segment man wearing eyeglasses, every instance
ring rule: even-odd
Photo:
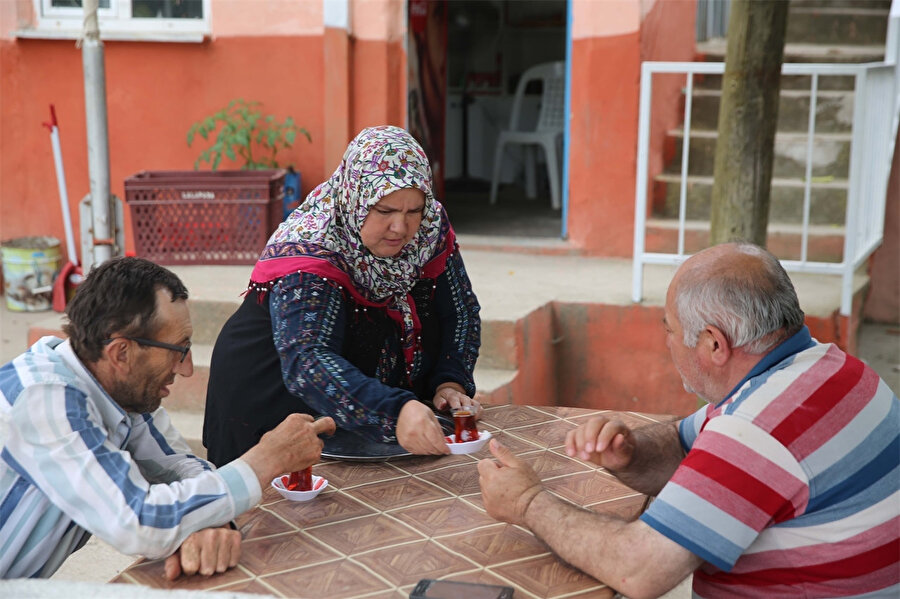
[[[208,575],[236,566],[240,555],[240,533],[227,526],[234,517],[254,506],[261,499],[261,489],[279,473],[303,469],[318,460],[323,443],[316,435],[335,431],[330,417],[314,422],[309,415],[292,414],[238,459],[220,468],[194,456],[160,405],[177,375],[192,376],[193,366],[190,350],[192,329],[187,303],[187,290],[175,274],[146,260],[120,257],[91,270],[67,308],[66,341],[46,336],[0,371],[0,578],[48,577],[94,533],[122,553],[166,559],[166,577],[197,573]]]

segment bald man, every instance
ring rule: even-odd
[[[694,597],[898,597],[900,589],[900,401],[868,366],[834,346],[811,339],[790,278],[773,255],[752,244],[723,244],[698,253],[680,266],[667,291],[664,322],[668,349],[686,388],[710,403],[680,422],[630,429],[620,421],[596,416],[567,435],[566,453],[602,466],[632,488],[657,498],[636,522],[577,508],[546,491],[532,469],[495,440],[490,441],[494,460],[482,460],[478,466],[485,508],[492,517],[529,528],[566,561],[632,599],[662,595],[693,572]]]

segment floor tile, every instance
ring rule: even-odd
[[[486,570],[477,570],[477,571],[455,574],[442,579],[446,580],[501,586],[510,586],[509,582],[497,576]],[[516,595],[516,599],[521,592]]]
[[[400,479],[370,484],[348,490],[347,494],[379,510],[386,510],[449,497],[449,493],[427,483],[412,477],[408,477]]]
[[[342,599],[373,591],[391,589],[390,585],[364,568],[348,559],[342,559],[325,563],[296,569],[286,573],[274,574],[263,578],[266,584],[270,585],[286,597],[300,597],[336,599]]]
[[[439,578],[449,574],[463,570],[471,570],[475,564],[441,547],[432,541],[423,541],[377,550],[356,556],[355,559],[397,586],[413,584],[422,579],[429,578]]]
[[[265,509],[252,510],[235,518],[235,524],[241,532],[244,541],[265,536],[297,530],[297,526],[292,526]]]
[[[564,447],[567,433],[577,426],[567,421],[557,420],[551,422],[543,423],[522,428],[518,428],[510,434],[530,442],[542,448]]]
[[[561,418],[569,418],[582,416],[595,415],[599,412],[597,410],[585,408],[569,407],[536,407],[536,409],[547,412],[552,415],[555,415]]]
[[[385,462],[346,462],[330,461],[317,465],[316,474],[329,480],[329,485],[341,489],[346,489],[350,487],[378,480],[381,481],[405,475],[404,473]]]
[[[382,593],[378,593],[373,595],[366,595],[364,599],[409,599],[409,591],[390,590]]]
[[[482,566],[489,566],[540,554],[550,550],[532,534],[514,526],[505,523],[501,523],[494,526],[486,527],[440,539],[440,544],[457,554],[473,560]]]
[[[482,416],[482,421],[489,424],[496,426],[501,429],[510,429],[548,421],[557,420],[554,416],[544,411],[526,406],[494,406],[486,408]]]
[[[182,576],[172,582],[165,578],[164,560],[144,562],[131,568],[126,572],[139,584],[164,589],[206,590],[251,579],[251,574],[239,567],[230,569],[223,573],[218,573],[207,577],[202,575]]]
[[[262,491],[262,496],[260,502],[261,505],[265,505],[283,500],[283,497],[269,484],[265,485]]]
[[[518,455],[530,452],[540,451],[542,448],[535,444],[513,434],[505,432],[505,431],[495,436],[495,437],[501,444],[509,449],[513,454]]]
[[[267,509],[277,514],[292,524],[300,528],[323,524],[370,514],[376,511],[343,493],[335,490],[323,492],[309,502],[294,502],[285,500],[279,503],[267,506]]]
[[[307,534],[339,552],[348,555],[373,549],[395,543],[402,543],[417,540],[425,540],[425,536],[389,516],[378,514],[308,529]]]
[[[453,495],[463,495],[480,492],[479,477],[477,467],[475,463],[437,470],[417,475],[421,479],[430,482],[446,490]]]
[[[416,474],[454,465],[474,463],[475,459],[463,454],[455,455],[452,454],[440,457],[432,456],[415,456],[401,459],[391,462],[393,466],[401,470],[410,474]]]
[[[197,589],[336,599],[405,599],[419,579],[434,578],[513,586],[519,599],[580,599],[612,597],[614,592],[564,563],[528,530],[496,521],[485,512],[478,482],[477,461],[491,456],[487,448],[477,454],[456,456],[417,456],[384,462],[348,462],[326,461],[314,466],[314,473],[329,479],[329,487],[310,502],[291,502],[266,487],[261,506],[235,519],[245,536],[240,566],[220,575],[164,581],[162,561],[140,561],[117,577],[116,581],[162,588]],[[645,508],[645,497],[627,488],[605,470],[565,455],[564,440],[568,431],[598,412],[573,408],[488,406],[481,425],[536,471],[550,492],[590,510],[632,520]],[[634,426],[647,425],[652,419],[640,414],[607,412]]]
[[[594,579],[567,565],[551,555],[545,555],[508,564],[504,564],[494,567],[493,571],[517,585],[529,589],[540,596],[549,597],[556,597],[573,593],[602,588]]]
[[[273,596],[273,589],[260,582],[260,580],[256,578],[225,586],[217,589],[220,592],[256,594]]]
[[[459,498],[452,498],[400,509],[388,512],[393,516],[429,536],[438,537],[475,529],[494,524],[498,521]]]
[[[544,486],[554,493],[578,505],[583,506],[635,494],[636,493],[624,487],[616,479],[602,472],[595,471],[574,474],[545,481]]]
[[[568,458],[548,451],[522,455],[523,460],[531,466],[542,480],[546,481],[547,479],[559,476],[573,474],[577,472],[586,472],[591,470],[588,467],[581,463]]]
[[[293,533],[248,541],[242,544],[242,555],[240,563],[255,575],[260,576],[334,559],[342,556],[336,552],[322,545],[300,533]]]

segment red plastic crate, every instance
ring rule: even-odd
[[[252,171],[236,170],[214,171],[143,171],[126,179],[124,185],[126,202],[130,209],[136,255],[164,265],[254,264],[268,239],[281,221],[285,169]]]

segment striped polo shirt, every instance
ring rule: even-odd
[[[687,456],[641,520],[706,561],[694,574],[694,597],[900,597],[900,401],[872,369],[833,345],[817,343],[805,327],[766,356],[721,404],[707,406],[681,422],[679,432]]]
[[[152,414],[126,413],[117,405],[75,355],[68,341],[45,336],[26,352],[0,368],[0,574],[1,578],[48,577],[93,533],[122,553],[157,558],[172,554],[192,532],[225,524],[260,501],[261,492],[255,472],[239,459],[217,470],[209,463],[194,456],[162,407]]]

